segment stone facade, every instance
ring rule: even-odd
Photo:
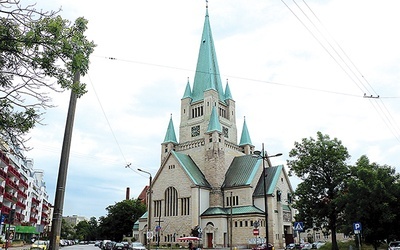
[[[288,240],[292,241],[292,222],[294,213],[290,207],[292,190],[288,177],[283,166],[270,166],[270,160],[253,157],[254,148],[247,133],[247,127],[244,123],[240,144],[238,141],[236,118],[236,104],[232,97],[227,83],[224,92],[219,77],[219,71],[211,31],[207,9],[196,72],[192,89],[188,81],[184,96],[181,100],[179,135],[179,141],[176,140],[172,119],[168,128],[165,141],[161,144],[161,165],[153,180],[151,187],[151,210],[139,220],[139,240],[144,243],[147,230],[154,232],[150,244],[171,245],[179,244],[187,246],[187,242],[181,242],[178,238],[193,235],[200,237],[203,248],[214,248],[227,247],[231,244],[237,247],[247,247],[265,241],[266,227],[265,218],[268,217],[268,240],[280,249]],[[255,224],[259,224],[259,235],[254,235]],[[268,166],[268,178],[264,178],[264,166]],[[151,225],[147,225],[147,216],[151,216]],[[267,217],[265,213],[265,196],[267,200]],[[265,181],[267,188],[263,189]]]

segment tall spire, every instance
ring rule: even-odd
[[[220,101],[225,101],[224,92],[222,86],[216,54],[211,29],[208,12],[208,1],[206,1],[206,13],[202,36],[200,46],[193,87],[192,97],[194,102],[204,99],[204,91],[209,89],[213,89],[217,91]]]
[[[233,100],[231,92],[229,87],[228,80],[228,78],[226,82],[225,93],[225,100]]]
[[[169,123],[165,137],[163,144],[164,143],[173,143],[178,144],[176,137],[176,136],[172,119],[172,113],[170,119]]]
[[[220,124],[216,109],[216,108],[217,107],[213,106],[211,115],[207,131],[207,133],[213,132],[215,131],[222,132],[221,124]]]
[[[182,98],[183,99],[188,98],[192,98],[191,90],[189,81],[189,77],[188,76],[188,81],[186,87],[184,95]]]
[[[240,141],[239,146],[249,145],[253,145],[252,144],[249,133],[246,122],[245,118],[244,116],[244,120],[242,132]]]

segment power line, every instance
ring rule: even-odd
[[[365,88],[364,97],[370,99],[370,102],[377,113],[382,120],[388,128],[391,133],[395,136],[396,140],[400,142],[400,131],[399,127],[395,122],[390,112],[384,104],[382,100],[377,100],[381,98],[380,97],[373,88],[372,86],[345,52],[342,48],[336,41],[329,33],[315,13],[305,1],[306,0],[302,0],[314,17],[325,30],[329,35],[341,52],[341,55],[338,51],[320,30],[314,22],[296,1],[292,0],[300,11],[323,39],[335,53],[331,53],[328,49],[322,42],[314,33],[289,6],[284,0],[280,0],[290,11],[297,19],[323,48],[329,55],[339,66],[358,88],[359,88],[362,92]],[[334,55],[335,54],[339,58],[342,63],[346,66],[347,70],[341,65]],[[375,96],[368,94],[368,96],[365,92],[371,92],[367,89],[371,89],[376,95]],[[351,68],[353,67],[357,72],[357,73]],[[351,76],[347,69],[351,72]],[[354,75],[356,79],[352,79]],[[349,62],[352,66],[350,68]],[[365,82],[366,84],[362,83]]]
[[[108,125],[112,135],[122,156],[124,160],[126,165],[130,165],[130,163],[128,163],[119,143],[112,128],[108,118],[105,112],[101,102],[98,96],[95,88],[92,82],[89,74],[87,74],[92,87],[97,100],[99,104],[105,119]]]

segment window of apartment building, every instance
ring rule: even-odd
[[[181,198],[181,215],[189,215],[190,213],[190,198]]]
[[[178,214],[178,195],[176,190],[174,187],[171,187],[167,188],[164,194],[165,205],[164,210],[164,215],[167,216],[177,216]]]

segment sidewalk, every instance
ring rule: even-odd
[[[17,246],[12,246],[7,248],[7,249],[14,250],[29,250],[31,245],[27,244],[29,245]],[[5,248],[1,248],[0,246],[0,250],[5,250]]]

